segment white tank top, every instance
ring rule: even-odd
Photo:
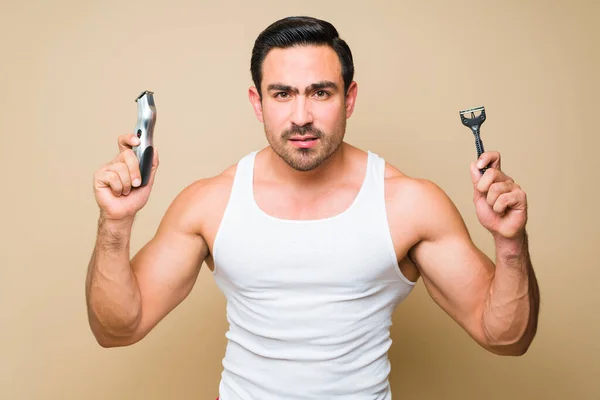
[[[219,389],[220,400],[250,400],[341,399],[388,400],[392,398],[388,377],[390,370],[388,351],[391,345],[389,331],[394,308],[408,296],[414,286],[399,270],[386,215],[384,192],[385,160],[369,151],[365,178],[356,199],[344,212],[328,218],[313,220],[286,220],[267,215],[255,202],[253,188],[254,161],[257,150],[243,157],[238,163],[230,197],[215,240],[213,251],[215,282],[225,295],[229,328],[226,333],[227,343]]]

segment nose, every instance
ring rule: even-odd
[[[302,96],[297,96],[294,101],[291,117],[291,122],[299,126],[303,126],[313,122],[313,118],[312,113],[310,109],[310,105],[308,100]]]

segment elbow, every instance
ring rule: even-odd
[[[97,335],[95,335],[96,341],[99,346],[103,348],[110,348],[117,347],[116,342],[110,340],[105,337]]]
[[[93,332],[96,341],[99,346],[103,348],[108,348],[125,347],[130,346],[138,342],[140,340],[132,336],[115,336],[104,334],[97,332]]]
[[[480,344],[487,350],[496,355],[519,357],[525,355],[529,350],[537,332],[537,315],[534,319],[530,317],[529,321],[521,327],[513,325],[503,326],[496,324],[493,329],[489,329],[488,325],[484,323],[480,338]]]
[[[97,340],[98,345],[103,348],[107,349],[111,348],[126,347],[134,344],[135,342],[131,341],[131,342],[118,341],[106,340]]]
[[[518,357],[522,356],[526,354],[531,344],[531,341],[525,341],[512,344],[489,344],[485,346],[488,351],[496,355],[514,357]]]
[[[522,335],[510,338],[505,338],[502,340],[492,340],[488,338],[484,343],[481,343],[484,348],[490,352],[497,355],[506,356],[519,357],[525,355],[528,351],[533,341],[536,332],[527,332]]]
[[[521,337],[521,340],[516,343],[512,347],[508,355],[513,356],[521,356],[525,355],[528,351],[534,339],[535,333]]]
[[[125,326],[121,326],[120,329],[115,329],[114,326],[110,326],[94,319],[90,319],[89,326],[98,345],[103,348],[125,347],[137,343],[141,338],[137,328],[138,324],[132,324]]]
[[[524,330],[520,332],[512,330],[504,330],[495,334],[490,334],[490,332],[484,328],[484,332],[480,337],[479,344],[490,352],[497,355],[518,357],[526,354],[530,347],[536,334],[535,326],[528,325]]]

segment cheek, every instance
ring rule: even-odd
[[[319,105],[313,109],[313,115],[316,123],[329,126],[333,126],[339,123],[340,119],[344,118],[344,107],[339,104],[339,102],[326,102]]]
[[[277,128],[285,124],[289,117],[290,112],[289,111],[285,104],[276,104],[272,105],[268,104],[263,107],[263,119],[265,124],[273,128]]]

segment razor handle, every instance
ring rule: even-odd
[[[135,133],[140,141],[138,146],[132,148],[138,159],[141,178],[140,188],[148,184],[151,172],[154,153],[153,134],[156,121],[156,109],[154,101],[153,92],[149,91],[143,91],[135,100],[137,103],[137,123],[135,127]]]
[[[484,146],[480,136],[479,129],[474,129],[472,128],[474,136],[475,136],[475,144],[477,155],[477,160],[485,151]],[[482,176],[488,168],[488,166],[484,166],[484,167],[480,169],[480,172]]]

